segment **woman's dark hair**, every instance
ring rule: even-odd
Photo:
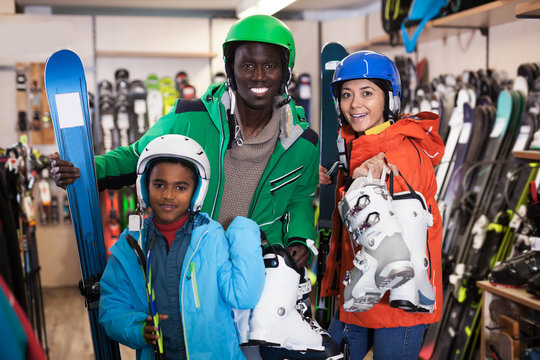
[[[158,164],[163,163],[180,164],[185,168],[189,169],[192,175],[194,182],[194,187],[196,190],[199,181],[198,172],[195,166],[190,162],[186,160],[178,158],[158,158],[158,159],[151,161],[146,170],[145,185],[148,191],[150,175],[154,167]]]

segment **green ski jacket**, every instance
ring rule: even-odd
[[[306,243],[307,239],[315,240],[313,200],[318,180],[319,150],[318,136],[303,118],[303,109],[292,102],[280,108],[281,114],[280,134],[274,151],[258,185],[251,201],[248,217],[255,221],[266,234],[270,243],[283,245],[285,247],[297,242]],[[99,189],[117,189],[134,183],[136,179],[136,167],[139,155],[150,141],[159,136],[167,134],[179,134],[187,136],[198,142],[204,149],[210,162],[211,171],[209,188],[201,211],[209,214],[212,219],[217,220],[219,214],[224,183],[224,158],[231,136],[227,113],[231,105],[231,100],[225,84],[212,84],[200,100],[178,100],[173,110],[163,117],[137,141],[132,145],[118,148],[95,158]]]

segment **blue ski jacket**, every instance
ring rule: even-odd
[[[198,213],[194,216],[203,216],[209,221],[193,228],[191,239],[182,265],[179,295],[187,359],[244,359],[239,344],[239,338],[232,316],[232,308],[247,309],[255,307],[261,295],[265,281],[265,272],[261,248],[260,231],[255,221],[237,216],[225,232],[217,222],[209,219],[207,214]],[[137,359],[154,359],[153,346],[148,345],[143,338],[143,327],[150,310],[145,289],[144,275],[133,250],[126,241],[127,228],[111,250],[111,255],[100,282],[101,292],[100,298],[99,319],[110,338],[137,350]],[[143,232],[143,249],[146,249],[146,237]],[[129,232],[136,238],[139,233]]]

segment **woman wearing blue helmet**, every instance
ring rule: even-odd
[[[375,359],[417,359],[427,325],[440,320],[442,308],[442,271],[441,262],[442,224],[435,197],[437,187],[434,168],[443,156],[444,146],[438,132],[438,115],[428,112],[411,115],[400,115],[401,83],[396,66],[387,56],[371,51],[359,51],[348,56],[337,66],[331,86],[340,125],[338,144],[341,155],[337,186],[331,245],[325,276],[322,281],[321,296],[340,296],[340,307],[330,325],[329,334],[340,344],[347,347],[351,359],[362,359],[372,346]],[[320,167],[320,182],[327,185],[330,181],[325,168]],[[392,175],[385,176],[389,169]]]

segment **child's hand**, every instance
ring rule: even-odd
[[[152,320],[150,316],[148,316],[146,320],[146,325],[144,326],[143,333],[146,343],[150,344],[151,345],[155,345],[159,339],[158,328],[154,326],[152,326]],[[159,321],[166,320],[169,316],[165,314],[160,314],[159,317]]]

